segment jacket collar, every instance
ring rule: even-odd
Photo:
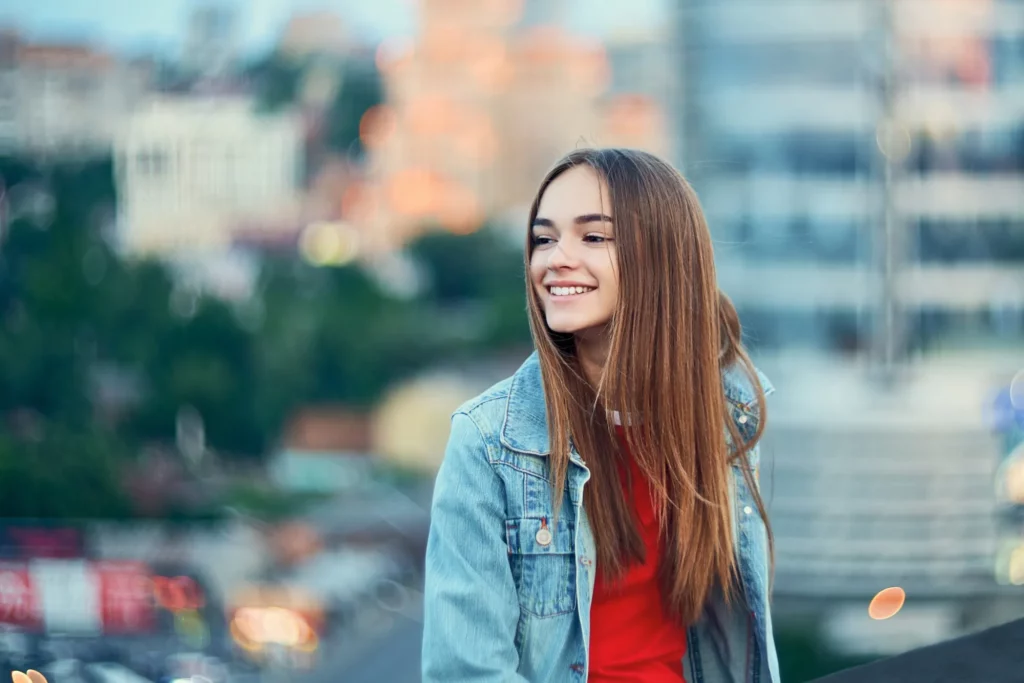
[[[544,391],[538,352],[534,351],[512,376],[500,438],[503,446],[517,452],[530,455],[547,456],[550,452]],[[733,417],[741,431],[756,429],[758,419],[755,390],[741,367],[736,365],[722,370],[723,386],[726,397],[734,406]],[[775,390],[768,378],[758,371],[758,377],[766,395],[770,394]]]

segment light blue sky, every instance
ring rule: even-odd
[[[196,0],[4,0],[0,5],[0,24],[16,26],[31,38],[82,38],[126,50],[147,49],[173,50],[180,41],[188,10],[196,4]],[[411,35],[415,30],[415,0],[226,0],[244,9],[241,15],[242,31],[247,50],[259,50],[274,39],[287,16],[296,9],[330,9],[345,18],[355,30],[374,40],[384,37]],[[568,0],[568,21],[575,31],[600,36],[625,27],[640,27],[658,24],[666,0]]]

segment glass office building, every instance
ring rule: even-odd
[[[845,597],[856,603],[893,584],[926,596],[945,610],[932,639],[1003,618],[1003,597],[1024,597],[1024,546],[1020,528],[999,512],[1001,462],[1009,454],[990,419],[990,401],[1024,365],[1024,3],[1014,0],[955,2],[856,0],[694,0],[675,3],[677,160],[700,193],[714,234],[721,286],[735,301],[758,362],[775,381],[762,477],[778,537],[777,592],[781,598]]]

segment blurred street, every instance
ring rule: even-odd
[[[420,648],[422,633],[421,621],[418,617],[419,605],[413,604],[401,613],[378,611],[368,615],[360,624],[344,634],[336,634],[322,642],[316,666],[308,671],[269,668],[261,673],[235,675],[233,683],[374,683],[385,681],[391,683],[420,683]]]
[[[385,681],[396,683],[420,683],[420,648],[422,633],[421,624],[418,620],[399,615],[387,620],[380,633],[352,648],[347,648],[341,642],[335,651],[333,643],[325,644],[323,661],[315,671],[294,678],[295,683],[378,683]]]

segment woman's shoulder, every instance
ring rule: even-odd
[[[457,408],[454,414],[467,416],[475,423],[482,435],[496,437],[501,435],[513,449],[521,446],[529,450],[538,447],[537,441],[546,441],[546,413],[542,379],[538,357],[534,351],[512,375],[495,383]]]
[[[743,364],[738,362],[722,369],[723,386],[726,395],[731,401],[747,406],[756,404],[757,394],[757,388],[746,368]],[[766,397],[770,395],[775,391],[775,387],[766,375],[759,368],[753,367],[757,382]]]
[[[474,421],[493,422],[495,417],[503,420],[507,412],[510,399],[518,396],[517,400],[524,398],[524,393],[537,393],[540,388],[540,371],[538,358],[535,352],[527,357],[515,371],[464,402],[453,413],[462,414],[474,419]],[[529,391],[535,384],[537,388],[533,392]]]
[[[493,413],[499,412],[504,413],[504,405],[507,401],[510,394],[513,377],[506,377],[475,396],[465,401],[455,410],[453,414],[463,414],[475,419],[488,417]]]

